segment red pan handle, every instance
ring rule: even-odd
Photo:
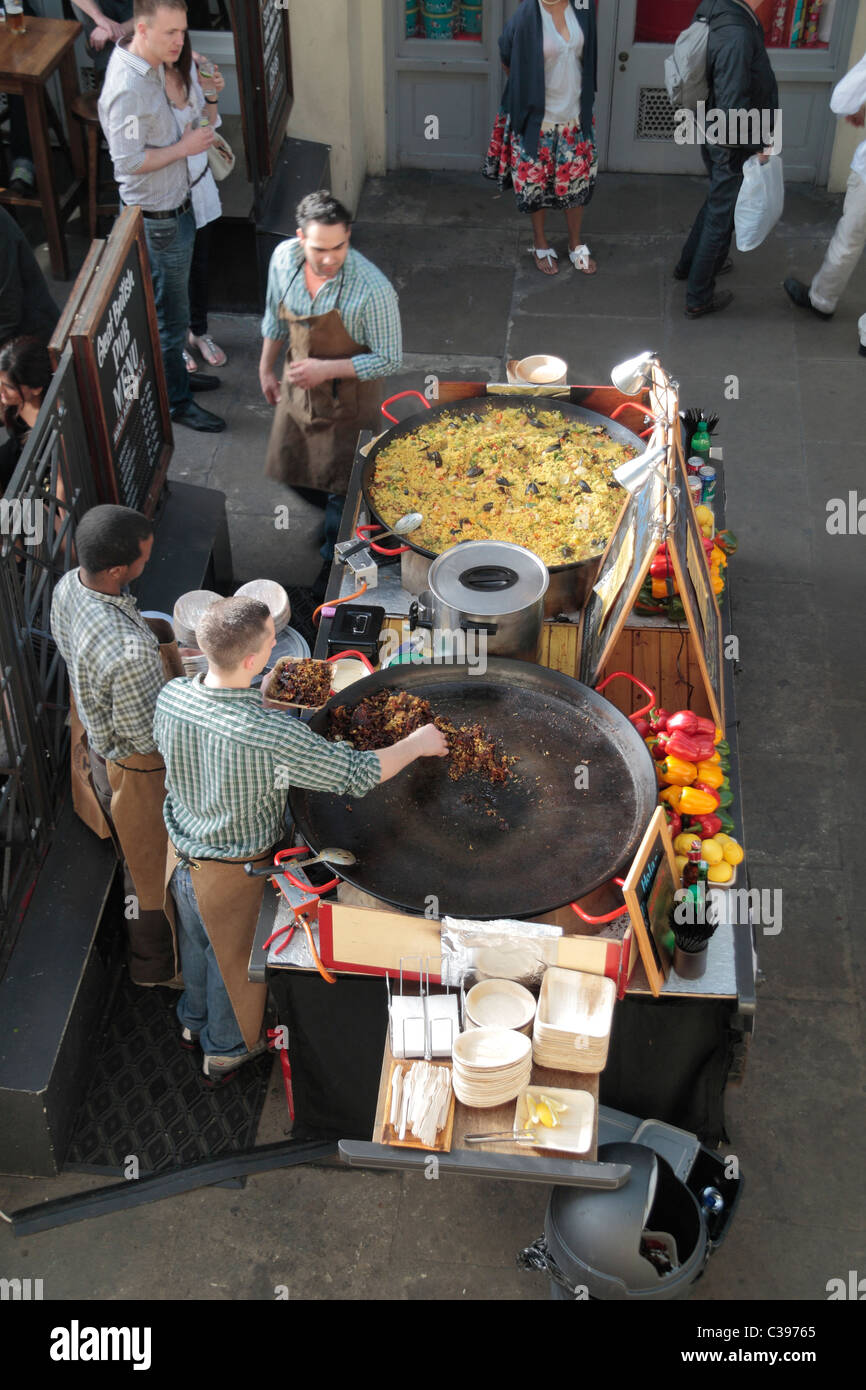
[[[374,668],[367,657],[361,651],[350,649],[338,653],[325,659],[329,662],[334,662],[347,657],[357,658],[363,663],[369,673],[373,673]]]
[[[631,719],[645,714],[656,705],[656,696],[653,690],[630,673],[622,671],[612,673],[599,685],[595,687],[597,693],[602,693],[606,686],[615,678],[622,677],[631,681],[643,691],[649,698],[649,703],[632,714]]]
[[[592,916],[588,914],[579,906],[577,902],[572,902],[570,905],[577,915],[585,922],[592,925],[607,923],[614,920],[623,914],[624,907],[620,907],[609,913],[601,916]],[[616,878],[611,881],[621,887],[624,883],[624,879]]]
[[[370,549],[376,553],[391,557],[399,555],[408,551],[411,547],[404,545],[394,549],[390,549],[379,546],[370,541],[369,543]],[[356,529],[356,534],[359,539],[366,540],[367,538],[364,533],[371,531],[376,531],[384,529],[380,523],[369,523],[371,524],[359,525]]]
[[[410,396],[416,396],[422,403],[427,410],[431,409],[429,401],[419,392],[415,390],[407,390],[396,394],[386,400],[382,403],[380,408],[383,416],[394,424],[400,424],[399,420],[388,412],[386,408],[394,402],[399,399]]]
[[[278,867],[281,874],[294,886],[304,892],[313,894],[318,898],[339,884],[340,878],[336,877],[326,883],[316,888],[302,882],[293,876],[288,870],[282,868],[282,860],[296,856],[309,854],[308,846],[279,851],[274,857],[274,865]]]

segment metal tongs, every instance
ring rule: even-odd
[[[495,1142],[510,1142],[528,1145],[538,1145],[538,1138],[531,1130],[518,1130],[494,1132],[483,1134],[469,1134],[463,1136],[463,1144],[477,1144]]]

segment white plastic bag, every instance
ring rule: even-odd
[[[784,181],[782,156],[772,153],[765,164],[761,164],[757,155],[749,156],[743,167],[743,181],[735,207],[735,229],[737,249],[743,253],[757,248],[767,237],[780,218],[784,207]]]

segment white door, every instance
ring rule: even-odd
[[[674,46],[669,37],[659,41],[636,41],[636,34],[664,32],[664,27],[657,24],[658,14],[666,12],[669,17],[668,31],[676,30],[679,21],[675,0],[667,6],[657,0],[619,0],[613,53],[610,112],[610,132],[607,151],[607,168],[613,171],[680,174],[703,173],[703,163],[697,146],[679,145],[674,142],[674,114],[664,86],[664,59]],[[609,76],[599,65],[599,98]],[[698,0],[691,0],[687,7],[693,15]],[[691,15],[678,27],[686,27],[691,20]]]

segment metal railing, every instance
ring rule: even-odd
[[[0,976],[5,968],[62,803],[68,789],[68,702],[65,667],[50,633],[50,608],[56,582],[75,565],[74,533],[82,514],[98,502],[71,352],[66,347],[37,420],[0,505],[0,811]]]

